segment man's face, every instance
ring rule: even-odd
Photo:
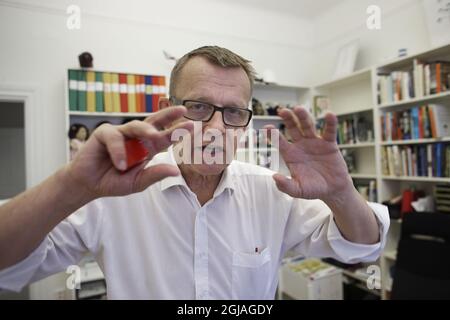
[[[175,98],[181,100],[194,100],[213,104],[219,107],[234,107],[247,108],[251,91],[249,79],[244,70],[240,68],[225,68],[211,64],[208,60],[202,57],[195,57],[190,59],[180,72],[175,94]],[[202,146],[194,146],[195,137],[191,137],[191,152],[192,158],[189,164],[184,163],[183,165],[196,172],[203,175],[220,175],[228,165],[226,159],[232,159],[237,147],[236,135],[242,132],[244,128],[237,128],[225,125],[222,119],[222,113],[216,111],[212,118],[207,122],[202,122]],[[206,164],[203,160],[201,164],[194,164],[194,156],[195,152],[202,152],[204,161],[207,155],[213,155],[214,159],[223,159],[218,163]],[[211,149],[205,149],[206,146],[215,146],[219,144],[224,148],[222,153],[221,148],[214,148],[215,153],[211,153]],[[221,135],[222,144],[219,140],[211,138],[212,136],[216,136]],[[231,139],[233,139],[233,147],[231,147]],[[229,152],[232,152],[231,158]]]

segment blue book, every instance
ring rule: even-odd
[[[437,143],[436,146],[436,176],[438,177],[442,177],[442,143]]]
[[[153,94],[152,77],[150,76],[145,76],[145,112],[153,112],[152,98]]]

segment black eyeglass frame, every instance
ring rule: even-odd
[[[203,122],[207,122],[211,120],[214,115],[216,111],[221,112],[222,116],[222,120],[224,124],[228,126],[241,128],[243,127],[247,127],[250,122],[252,118],[253,114],[252,110],[246,108],[230,107],[224,106],[226,107],[219,107],[213,104],[201,101],[193,100],[182,100],[172,97],[171,96],[170,100],[172,103],[185,106],[185,103],[190,102],[195,102],[203,104],[210,106],[214,108],[214,110],[209,118],[204,120],[201,120]],[[244,125],[239,126],[228,124],[225,120],[224,111],[228,109],[237,109],[245,111],[249,113],[249,116],[246,124]],[[200,120],[192,119],[186,116],[183,116],[186,118],[190,120],[196,121],[200,121]]]

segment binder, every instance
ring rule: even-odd
[[[138,112],[146,112],[145,103],[145,83],[144,76],[142,75],[138,75],[137,78],[137,101],[137,105],[139,106],[137,109]]]
[[[72,111],[77,111],[78,109],[78,80],[79,75],[77,70],[68,70],[68,76],[69,80],[68,84],[69,88],[69,110]]]
[[[95,97],[96,111],[98,112],[102,112],[104,111],[104,107],[103,94],[104,94],[103,75],[101,72],[96,72],[95,75],[95,81],[96,79],[95,86]]]
[[[147,75],[147,76],[144,77],[145,81],[145,111],[148,112],[153,112],[153,100],[152,93],[153,95],[152,80],[152,76]]]
[[[104,92],[104,111],[107,112],[113,112],[113,102],[112,81],[112,77],[111,73],[105,72],[104,74],[103,72]]]
[[[112,102],[112,111],[117,113],[122,111],[121,110],[120,96],[119,79],[119,75],[116,73],[112,73],[111,76],[111,82]]]
[[[95,97],[96,99],[95,90],[95,72],[93,71],[88,71],[86,72],[87,86],[87,111],[90,112],[95,112],[96,110],[96,106]]]
[[[127,94],[128,90],[127,83],[127,75],[125,74],[119,74],[119,83],[120,103],[120,112],[128,112],[128,99]]]
[[[79,77],[78,84],[78,110],[81,111],[87,111],[86,91],[87,87],[86,76],[86,71],[81,69],[78,73]]]
[[[136,93],[135,76],[132,74],[127,74],[127,78],[128,98],[128,112],[135,113],[137,112],[136,103]]]

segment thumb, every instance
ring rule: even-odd
[[[133,191],[138,192],[143,190],[155,183],[167,177],[180,175],[180,171],[177,166],[166,164],[157,164],[159,165],[154,165],[142,170],[136,178],[135,185],[136,190]]]
[[[273,175],[273,178],[275,182],[277,187],[280,191],[285,193],[293,197],[297,198],[301,197],[302,192],[300,187],[297,181],[293,179],[277,173]]]

